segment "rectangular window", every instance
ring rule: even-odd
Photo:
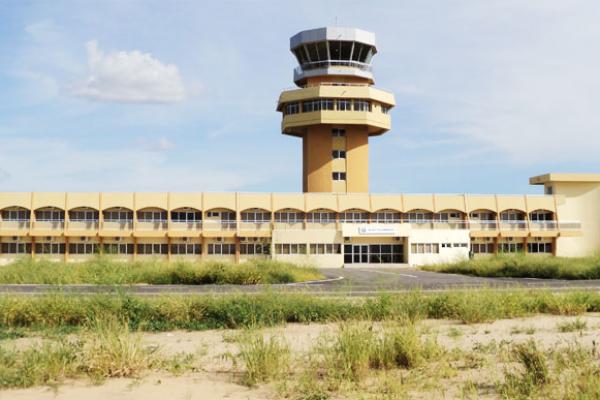
[[[371,104],[369,101],[363,100],[355,100],[354,103],[354,110],[357,111],[361,111],[365,112],[367,111],[371,111]]]
[[[202,220],[202,216],[201,212],[197,211],[175,211],[171,213],[171,218],[173,222],[198,222]]]
[[[381,110],[383,114],[389,114],[390,108],[390,107],[382,105],[381,106]]]
[[[141,222],[166,222],[167,216],[167,212],[165,211],[138,211],[137,216],[138,214],[138,221]]]
[[[295,103],[289,103],[285,105],[285,115],[287,115],[296,114],[300,112],[300,104],[297,102],[293,102]]]
[[[12,242],[14,243],[3,243],[0,245],[1,253],[4,254],[31,254],[31,243],[18,243]]]
[[[302,111],[305,112],[310,112],[319,111],[321,108],[321,102],[318,100],[310,100],[302,103]]]
[[[346,180],[346,172],[333,172],[332,175],[334,181],[342,181]]]
[[[411,246],[411,252],[414,254],[438,254],[439,252],[439,247],[440,247],[438,243],[412,243]],[[444,245],[441,246],[444,247]]]
[[[345,129],[337,128],[333,128],[332,131],[332,137],[344,137],[346,136],[346,132]]]
[[[182,243],[178,244],[171,244],[171,254],[176,255],[196,255],[201,254],[201,245],[197,243]]]
[[[332,154],[333,159],[345,159],[346,157],[346,151],[342,150],[334,150],[333,149]]]
[[[209,243],[208,246],[208,254],[221,255],[231,255],[235,254],[235,244],[221,243]]]
[[[334,110],[334,103],[333,99],[321,99],[320,102],[320,109],[323,110]]]
[[[131,222],[133,219],[133,212],[131,211],[105,211],[104,214],[104,220],[108,222]]]
[[[352,107],[352,101],[347,99],[338,99],[337,102],[337,109],[340,111],[351,111]]]
[[[64,254],[65,252],[65,244],[63,243],[36,243],[35,246],[35,250],[36,254]]]
[[[305,254],[307,250],[306,246],[307,245],[303,243],[299,244],[295,244],[279,243],[274,245],[276,254],[292,255]]]

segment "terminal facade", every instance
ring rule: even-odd
[[[378,265],[417,265],[452,261],[501,253],[530,253],[542,256],[584,256],[600,249],[600,174],[548,174],[531,178],[529,183],[543,186],[543,195],[450,195],[368,194],[368,142],[391,129],[390,109],[395,105],[393,93],[375,88],[370,62],[377,51],[374,34],[359,29],[335,27],[302,31],[290,39],[290,48],[300,64],[293,73],[297,89],[283,91],[276,109],[282,113],[282,133],[300,138],[303,152],[303,193],[0,193],[0,263],[8,263],[23,257],[45,258],[60,261],[82,261],[100,253],[124,260],[162,259],[167,260],[223,260],[241,262],[257,258],[269,258],[328,267]]]

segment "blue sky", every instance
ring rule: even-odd
[[[359,27],[376,33],[379,52],[373,60],[376,86],[395,92],[397,105],[392,112],[393,128],[389,133],[370,141],[371,192],[440,193],[537,193],[540,188],[527,186],[528,177],[547,172],[600,172],[600,23],[600,1],[535,1],[300,1],[42,1],[0,0],[0,191],[269,191],[298,192],[301,188],[301,142],[280,134],[280,115],[274,110],[280,90],[293,87],[292,72],[296,62],[289,50],[289,37],[301,30],[330,25]]]

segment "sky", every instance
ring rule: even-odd
[[[376,33],[378,53],[372,60],[376,86],[396,94],[391,131],[370,141],[370,190],[374,193],[541,193],[541,188],[528,186],[528,177],[549,172],[600,172],[600,5],[598,1],[559,0],[319,1],[59,1],[0,0],[0,191],[180,191],[301,192],[301,140],[280,134],[281,115],[274,110],[280,91],[293,87],[293,69],[297,64],[289,49],[289,37],[302,30],[333,25],[362,28]]]

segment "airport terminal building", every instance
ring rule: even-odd
[[[523,252],[549,256],[584,256],[600,249],[600,174],[547,174],[531,178],[529,183],[543,186],[543,195],[410,194],[370,194],[368,186],[368,142],[391,129],[390,109],[395,105],[393,94],[375,87],[370,63],[377,51],[374,34],[359,29],[334,27],[303,31],[290,38],[290,49],[300,64],[294,71],[295,89],[282,92],[276,109],[282,113],[282,133],[301,138],[303,154],[303,193],[0,193],[0,263],[7,263],[22,257],[46,258],[63,261],[80,261],[100,253],[127,260],[161,259],[168,260],[224,260],[241,262],[254,258],[269,258],[331,267],[361,265],[417,265],[452,261],[471,256],[478,257],[494,254]]]

